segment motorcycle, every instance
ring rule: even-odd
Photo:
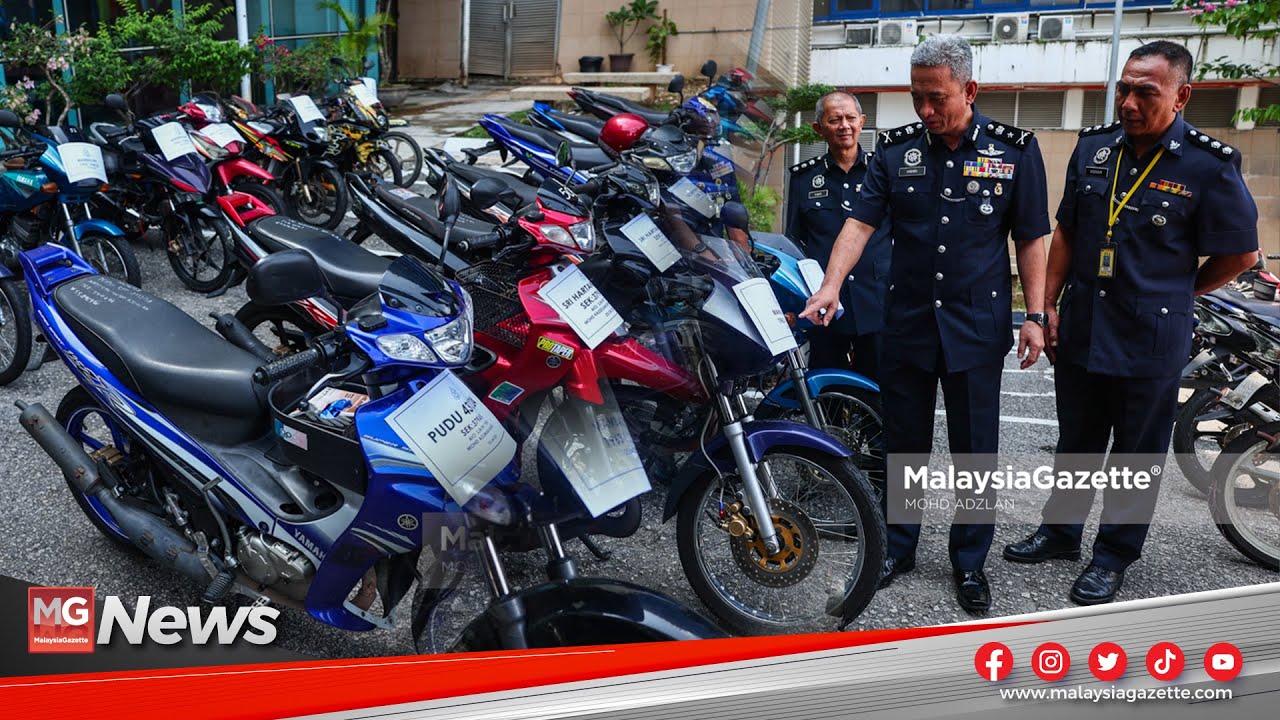
[[[488,607],[467,625],[454,649],[481,650],[722,636],[710,623],[659,593],[629,583],[579,577],[557,539],[556,522],[542,520],[541,507],[568,502],[520,482],[513,441],[485,412],[463,379],[487,358],[473,354],[470,301],[458,286],[411,257],[390,263],[373,293],[342,317],[339,330],[319,336],[307,350],[267,363],[215,335],[165,301],[96,273],[65,249],[47,246],[23,253],[21,258],[40,328],[79,382],[53,415],[38,403],[21,403],[20,424],[59,466],[74,497],[96,528],[119,546],[134,548],[205,586],[204,599],[218,603],[231,592],[304,609],[314,618],[343,629],[361,631],[392,626],[392,613],[422,575],[412,607],[415,637],[430,628],[432,609],[449,587],[435,581],[449,574],[450,546],[424,545],[422,527],[434,523],[468,538],[452,551],[478,555],[491,591]],[[327,295],[324,276],[310,254],[294,251],[274,254],[255,265],[248,278],[249,295],[257,304],[276,305]],[[514,534],[542,547],[550,557],[547,583],[523,589],[510,587],[494,538]],[[470,435],[459,434],[455,415],[469,421]],[[155,343],[156,328],[163,328],[168,342]],[[566,443],[591,443],[593,439],[574,436]],[[380,598],[382,614],[369,609]]]
[[[21,283],[18,255],[21,249],[16,245],[9,228],[15,214],[28,209],[33,200],[43,202],[48,198],[40,190],[48,182],[46,176],[36,165],[46,149],[45,145],[20,136],[13,132],[19,125],[19,119],[12,111],[0,110],[0,192],[0,248],[3,252],[3,260],[0,264],[0,385],[6,385],[19,377],[26,368],[31,356],[32,336],[31,320]]]

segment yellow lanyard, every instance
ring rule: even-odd
[[[1117,155],[1117,163],[1109,200],[1109,219],[1106,237],[1107,242],[1111,240],[1114,227],[1117,223],[1120,213],[1164,153],[1165,149],[1163,145],[1123,198],[1117,206],[1115,196],[1121,165],[1123,150],[1122,145]]]

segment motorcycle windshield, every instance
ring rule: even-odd
[[[439,273],[426,266],[421,260],[408,256],[400,256],[388,267],[381,281],[379,289],[384,303],[391,308],[404,310],[413,314],[435,318],[446,318],[456,316],[459,311],[458,298],[450,286]]]

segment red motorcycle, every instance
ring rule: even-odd
[[[276,212],[285,212],[286,206],[283,197],[272,185],[276,182],[276,177],[265,169],[243,157],[249,146],[241,130],[228,122],[220,100],[210,93],[200,93],[178,108],[190,130],[192,138],[201,154],[207,158],[215,181],[210,191],[223,196],[236,192],[248,193]]]

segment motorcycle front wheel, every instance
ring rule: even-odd
[[[746,636],[838,630],[863,611],[875,593],[887,543],[884,519],[869,481],[850,460],[799,447],[773,447],[756,467],[782,548],[774,554],[767,551],[741,492],[742,486],[735,472],[720,475],[711,467],[692,483],[678,502],[677,549],[685,574],[698,597],[729,630]]]
[[[335,168],[323,165],[313,164],[301,171],[301,178],[292,170],[286,180],[286,198],[290,215],[299,221],[332,230],[339,226],[347,214],[349,199],[344,179]]]
[[[1212,469],[1225,446],[1254,427],[1257,421],[1250,413],[1236,410],[1222,403],[1220,391],[1210,388],[1196,390],[1178,409],[1171,441],[1175,462],[1192,486],[1207,496],[1214,481]],[[1276,387],[1272,385],[1259,391],[1259,399],[1275,408],[1280,397]]]
[[[175,218],[171,223],[174,235],[169,241],[167,248],[168,259],[175,274],[186,287],[194,292],[207,293],[222,287],[230,277],[235,267],[232,255],[232,237],[223,220],[192,213],[185,223]]]
[[[31,357],[32,334],[31,318],[27,306],[24,290],[17,281],[12,278],[0,279],[0,385],[6,385],[17,379],[27,367]]]
[[[1244,556],[1272,571],[1280,571],[1280,455],[1274,451],[1272,439],[1280,432],[1280,423],[1272,423],[1249,431],[1227,444],[1212,470],[1213,482],[1209,491],[1209,504],[1214,522],[1223,537]]]
[[[383,134],[380,138],[397,158],[402,170],[402,176],[398,186],[407,188],[412,186],[420,177],[423,166],[423,154],[421,148],[413,137],[406,133],[399,131],[390,131]]]
[[[300,314],[286,307],[267,307],[250,302],[239,308],[234,317],[278,356],[289,355],[306,350],[311,339],[324,330],[316,327],[314,323],[303,319]]]
[[[868,478],[873,488],[880,494],[884,494],[886,472],[884,448],[884,426],[878,393],[856,387],[826,387],[813,401],[825,423],[820,429],[839,440],[854,453],[853,462]],[[762,403],[753,414],[758,419],[781,419],[804,423],[808,422],[802,407],[789,409],[776,405]]]
[[[132,247],[124,237],[91,232],[82,236],[78,241],[82,258],[98,273],[119,279],[137,287],[141,287],[141,269]]]

